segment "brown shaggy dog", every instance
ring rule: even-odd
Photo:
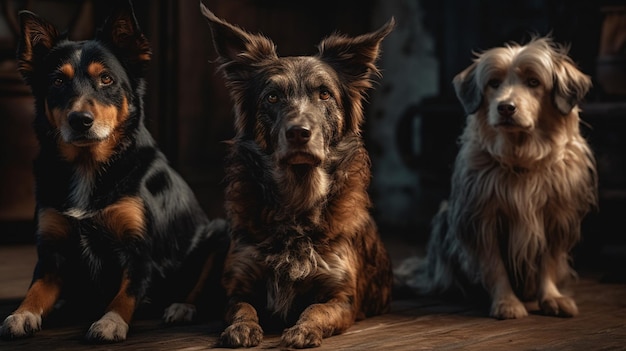
[[[512,44],[492,49],[478,55],[474,63],[454,78],[454,84],[458,97],[469,115],[465,129],[460,139],[460,149],[455,163],[449,202],[435,218],[426,261],[409,260],[396,273],[421,293],[444,292],[454,287],[467,291],[469,287],[481,285],[489,295],[491,303],[490,316],[502,319],[525,317],[528,313],[521,300],[537,300],[542,312],[548,315],[573,316],[579,312],[573,299],[560,293],[561,285],[574,273],[569,264],[569,252],[579,239],[581,219],[597,202],[597,178],[594,158],[588,145],[580,134],[578,104],[590,87],[590,79],[578,70],[563,48],[554,44],[550,38],[535,38],[525,45]]]
[[[322,41],[316,56],[278,57],[273,43],[263,36],[250,34],[219,19],[202,5],[202,12],[209,22],[220,65],[235,104],[235,138],[231,141],[227,164],[226,213],[232,225],[232,244],[226,261],[223,282],[230,300],[226,319],[227,327],[221,336],[222,346],[247,347],[258,345],[264,336],[261,326],[286,328],[282,334],[282,344],[287,347],[312,347],[321,345],[322,338],[343,332],[358,319],[386,312],[389,308],[392,280],[390,261],[369,211],[370,201],[367,192],[370,179],[370,162],[359,132],[363,119],[362,99],[367,89],[371,87],[370,77],[379,73],[375,65],[381,41],[393,29],[393,19],[376,32],[352,38],[335,34]]]

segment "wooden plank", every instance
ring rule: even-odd
[[[603,284],[597,275],[583,273],[583,278],[571,287],[580,309],[580,315],[573,318],[560,318],[531,314],[528,318],[501,321],[488,317],[486,308],[473,306],[465,302],[453,302],[435,298],[423,298],[394,300],[390,313],[358,322],[344,334],[325,339],[319,350],[546,350],[626,350],[626,284]],[[221,321],[209,321],[194,325],[167,327],[161,324],[159,319],[147,313],[140,313],[132,324],[127,341],[119,344],[89,346],[89,350],[182,350],[189,351],[215,349],[219,334],[223,328]],[[78,320],[62,309],[52,319],[45,322],[44,329],[32,338],[13,341],[0,341],[0,350],[83,350],[88,346],[81,340],[91,321]],[[1,267],[2,272],[11,272],[11,267],[18,267],[22,273],[0,274],[0,286],[6,291],[18,291],[10,287],[17,284],[21,290],[32,268],[27,263],[32,263],[32,249],[12,249],[7,252],[3,246],[2,254],[9,253],[11,260],[0,259],[5,266]],[[12,312],[17,306],[21,297],[5,296],[0,295],[0,320]],[[280,335],[267,335],[258,349],[279,349]]]

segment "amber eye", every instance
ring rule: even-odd
[[[530,87],[538,87],[540,85],[540,81],[538,79],[534,78],[529,78],[527,81],[527,85]]]
[[[100,77],[100,81],[102,85],[109,85],[113,83],[113,81],[112,77],[108,74],[102,74]]]
[[[327,90],[321,90],[319,94],[319,98],[322,100],[328,100],[331,96],[330,92]]]
[[[492,88],[496,89],[501,85],[501,81],[498,79],[490,79],[487,84]]]
[[[273,104],[278,102],[278,97],[275,93],[271,93],[267,95],[266,99],[269,103]]]

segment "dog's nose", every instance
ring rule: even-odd
[[[69,112],[68,121],[71,127],[75,131],[80,132],[84,132],[88,130],[93,124],[94,119],[92,114],[90,112],[80,111]]]
[[[512,116],[515,112],[516,110],[516,105],[511,102],[503,102],[499,104],[497,108],[498,112],[501,116],[508,117]]]
[[[289,143],[297,145],[303,145],[307,143],[310,139],[311,135],[311,130],[306,127],[300,125],[296,125],[289,128],[286,132],[286,137]]]

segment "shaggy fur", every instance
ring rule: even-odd
[[[144,91],[144,70],[151,56],[149,43],[138,27],[130,3],[125,3],[115,10],[95,39],[79,42],[68,40],[46,21],[31,12],[21,12],[22,36],[18,53],[19,70],[32,89],[36,104],[35,130],[40,144],[40,151],[34,163],[36,186],[36,233],[38,261],[34,271],[32,284],[19,308],[4,320],[1,336],[8,339],[30,336],[41,328],[42,318],[52,311],[56,302],[61,298],[74,305],[81,305],[81,318],[94,308],[102,317],[91,325],[86,335],[87,341],[108,342],[125,340],[135,308],[148,296],[155,302],[181,301],[165,309],[165,322],[188,321],[195,313],[194,300],[202,287],[204,279],[215,266],[211,264],[220,250],[225,254],[228,243],[227,229],[224,220],[209,220],[186,183],[168,164],[144,125],[143,97]]]
[[[236,135],[231,142],[227,163],[226,211],[232,227],[232,241],[223,280],[229,299],[229,307],[226,318],[227,327],[220,337],[222,346],[249,347],[261,343],[264,328],[285,328],[281,343],[286,347],[312,347],[321,345],[322,338],[343,332],[358,319],[382,313],[389,309],[392,275],[388,255],[379,237],[375,223],[369,213],[370,202],[367,192],[370,179],[370,162],[359,132],[363,119],[362,100],[366,90],[371,87],[370,75],[379,73],[375,66],[381,40],[392,30],[393,20],[374,33],[352,38],[334,34],[319,44],[319,52],[316,56],[278,57],[273,43],[265,37],[248,33],[219,19],[202,5],[202,12],[208,20],[223,73],[234,102]]]
[[[502,319],[525,317],[528,313],[522,301],[537,300],[542,312],[548,315],[573,316],[579,312],[573,299],[562,294],[561,287],[573,273],[569,263],[569,252],[579,239],[582,217],[597,204],[597,178],[594,158],[588,145],[579,132],[579,103],[590,87],[590,79],[577,69],[563,48],[553,43],[550,38],[535,38],[526,45],[511,44],[486,51],[478,55],[474,63],[455,77],[453,82],[458,96],[468,114],[466,127],[460,139],[460,149],[454,167],[450,199],[435,218],[426,260],[410,259],[396,273],[421,293],[444,292],[456,288],[466,291],[472,285],[482,285],[491,299],[491,316]]]

